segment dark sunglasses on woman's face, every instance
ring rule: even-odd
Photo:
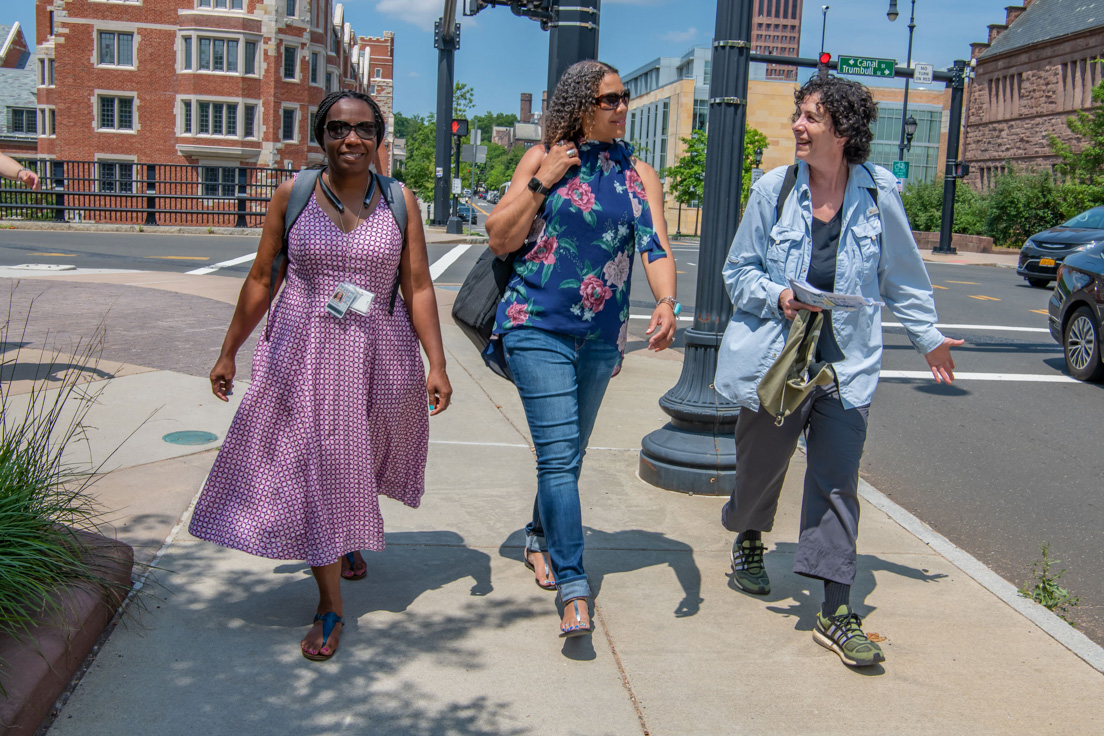
[[[338,120],[331,120],[326,123],[325,129],[329,136],[335,140],[342,140],[346,138],[354,129],[361,140],[375,141],[376,137],[376,125],[374,121],[365,121],[354,124]]]
[[[626,90],[620,93],[611,93],[594,98],[594,104],[602,109],[609,110],[615,110],[622,103],[627,106],[630,100],[630,92]]]

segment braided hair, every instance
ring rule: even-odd
[[[550,145],[562,140],[575,141],[583,137],[586,126],[593,114],[594,101],[603,79],[609,74],[617,74],[619,70],[608,64],[594,60],[586,60],[575,63],[566,69],[557,84],[545,116],[543,144]]]
[[[327,95],[321,102],[316,110],[313,134],[318,145],[325,149],[324,139],[326,118],[332,106],[342,99],[350,98],[364,102],[371,108],[376,120],[376,142],[377,146],[381,143],[385,135],[386,122],[377,102],[366,94],[350,90],[338,90]]]

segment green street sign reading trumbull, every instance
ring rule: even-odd
[[[844,74],[881,77],[893,77],[895,72],[896,60],[890,59],[882,59],[846,56],[839,56],[838,61],[838,72]]]

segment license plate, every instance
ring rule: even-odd
[[[1042,258],[1039,262],[1041,266],[1056,266],[1056,261],[1052,258]]]

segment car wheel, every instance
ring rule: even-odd
[[[1065,358],[1068,370],[1073,377],[1081,381],[1098,382],[1104,379],[1104,366],[1101,362],[1100,327],[1095,323],[1093,313],[1088,307],[1082,306],[1075,311],[1066,326],[1063,343]]]
[[[1027,278],[1027,281],[1030,286],[1037,288],[1045,288],[1050,285],[1051,281],[1047,279],[1031,278]]]

